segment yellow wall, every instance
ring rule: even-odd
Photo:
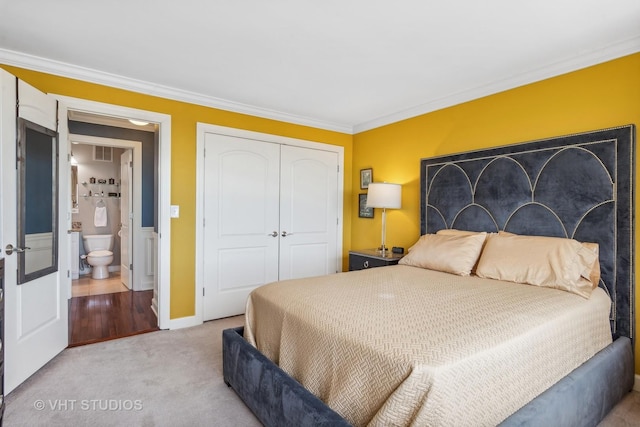
[[[181,218],[172,219],[171,282],[171,319],[194,315],[195,187],[196,121],[345,146],[344,250],[375,247],[380,243],[380,213],[376,212],[374,220],[358,218],[358,193],[366,191],[359,189],[359,169],[373,167],[373,180],[402,183],[403,187],[402,210],[388,210],[387,246],[410,246],[419,235],[419,158],[434,156],[628,124],[640,124],[640,53],[609,62],[402,121],[352,136],[174,101],[7,66],[2,67],[43,91],[167,114],[172,116],[172,190],[171,203],[181,205]],[[640,372],[640,357],[636,357],[636,372]],[[346,257],[343,253],[343,263],[346,267]]]
[[[640,125],[640,52],[632,55],[584,69],[409,119],[355,135],[353,145],[353,173],[354,195],[351,201],[354,213],[352,225],[352,248],[367,248],[380,246],[380,215],[377,211],[373,220],[358,218],[359,169],[372,167],[374,180],[403,183],[402,209],[387,211],[387,246],[409,246],[415,242],[420,233],[419,210],[419,158],[441,155],[629,124]],[[636,372],[640,374],[640,357],[636,357]],[[636,320],[636,332],[639,325]]]
[[[345,134],[245,115],[141,94],[18,68],[0,65],[5,69],[43,92],[52,93],[167,114],[172,118],[171,181],[171,204],[180,205],[180,218],[171,219],[171,259],[170,292],[171,298],[170,315],[172,319],[194,315],[195,291],[195,239],[196,123],[200,122],[320,142],[344,147],[345,172],[344,193],[344,230],[343,241],[345,255],[350,248],[350,235],[352,190],[351,186],[352,136]],[[347,264],[347,256],[343,255],[343,265]]]

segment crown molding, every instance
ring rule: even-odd
[[[534,70],[505,79],[450,95],[401,111],[380,117],[369,121],[354,125],[353,132],[355,134],[400,121],[487,96],[528,84],[543,80],[632,54],[640,52],[640,36],[639,36],[606,47],[550,64]]]
[[[628,55],[640,52],[640,36],[550,64],[528,72],[456,93],[410,108],[352,126],[347,124],[328,122],[240,103],[134,79],[100,71],[0,48],[0,63],[32,70],[136,92],[238,113],[348,134],[355,134],[400,121],[525,85],[591,66]]]
[[[353,130],[352,126],[343,124],[324,121],[240,103],[157,84],[83,67],[10,50],[0,48],[0,63],[41,72],[140,93],[174,100],[253,116],[343,133],[352,134]]]

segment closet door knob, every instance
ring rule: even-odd
[[[285,237],[293,235],[293,233],[288,233],[285,231],[283,231],[281,235],[283,237]]]
[[[267,234],[267,236],[276,237],[278,236],[278,232],[276,231],[271,232],[273,233]]]

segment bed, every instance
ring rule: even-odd
[[[485,295],[514,294],[493,307],[489,304],[484,329],[495,329],[493,338],[472,339],[477,326],[459,320],[459,311],[413,319],[402,327],[371,315],[383,311],[397,313],[421,298],[409,284],[447,282],[449,274],[437,272],[426,280],[422,275],[435,273],[405,265],[310,279],[302,283],[277,283],[262,288],[274,288],[275,297],[261,289],[249,300],[245,327],[223,331],[224,378],[265,425],[497,425],[595,425],[633,386],[634,290],[634,126],[623,127],[421,160],[421,235],[452,229],[568,238],[599,244],[600,284],[587,301],[600,306],[601,320],[593,324],[581,324],[592,315],[583,313],[571,321],[569,306],[575,303],[581,311],[585,299],[563,291],[538,289],[528,285],[506,286],[502,281],[469,277],[466,294],[457,295],[458,301],[491,300]],[[554,359],[570,352],[586,336],[568,336],[545,347],[545,338],[536,335],[554,315],[559,317],[550,329],[567,329],[563,333],[575,333],[579,324],[598,339],[587,351],[558,369],[555,377],[541,378],[540,354],[553,354]],[[352,343],[352,334],[368,334],[366,327],[387,337],[400,336],[416,339],[413,351],[395,349],[391,339],[391,353],[369,352],[369,346]],[[523,337],[501,326],[521,323],[521,302],[531,300],[537,311],[531,317],[541,322]],[[379,302],[351,318],[334,317],[329,306],[339,306],[338,313],[351,311],[348,304],[359,293]],[[509,379],[486,397],[478,399],[482,386],[494,375]],[[420,335],[419,321],[436,324],[439,338]],[[442,356],[438,350],[447,347],[476,349],[478,353]],[[286,311],[274,304],[291,293],[293,311]],[[415,358],[397,366],[409,354],[430,356],[415,366]],[[498,370],[486,376],[477,367],[498,363]],[[484,345],[493,339],[500,355],[495,357]],[[461,329],[465,339],[452,339],[448,329]],[[335,395],[335,388],[345,387],[352,400]],[[311,313],[311,318],[295,325],[288,320]],[[317,288],[331,287],[331,297],[323,297]],[[331,325],[333,336],[318,327],[325,322]],[[551,302],[549,295],[569,302]],[[535,386],[522,387],[524,377],[527,384],[539,381]],[[346,358],[357,362],[344,365]]]

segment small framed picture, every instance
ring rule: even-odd
[[[363,189],[368,189],[369,185],[373,180],[372,173],[372,169],[370,168],[366,168],[368,169],[362,169],[360,172],[360,188]]]
[[[364,218],[373,218],[374,216],[374,208],[370,207],[366,207],[367,199],[367,194],[359,194],[359,217]]]

